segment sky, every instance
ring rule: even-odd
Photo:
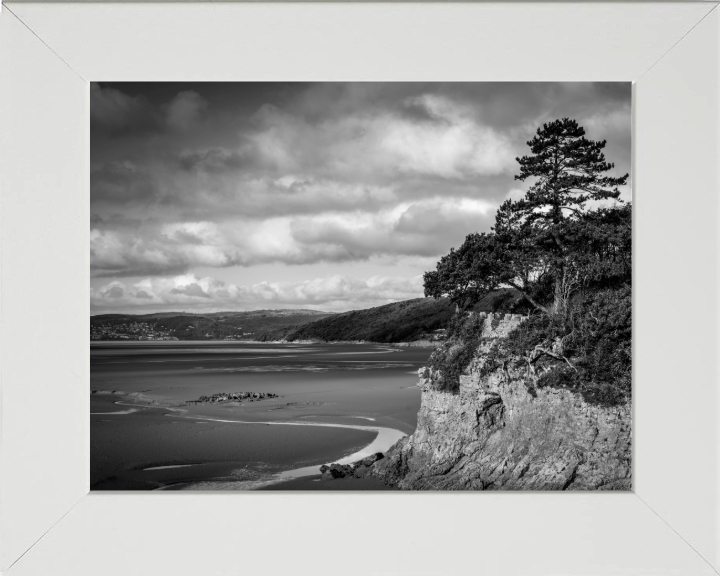
[[[543,123],[566,116],[578,120],[591,140],[607,140],[606,158],[615,164],[614,176],[631,171],[631,85],[627,83],[95,83],[91,84],[91,314],[172,311],[199,312],[291,308],[337,311],[365,308],[423,296],[422,275],[470,233],[489,231],[497,208],[506,198],[520,198],[532,183],[516,181],[517,157],[530,153],[526,143]],[[631,200],[630,182],[621,191],[624,200]]]

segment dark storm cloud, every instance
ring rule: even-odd
[[[116,88],[96,83],[91,83],[90,91],[91,129],[94,136],[101,138],[102,136],[117,137],[123,136],[138,137],[152,133],[177,130],[186,131],[192,128],[199,120],[207,108],[207,101],[194,90],[184,90],[175,95],[172,99],[158,107],[153,105],[148,98],[141,94],[131,96]]]
[[[91,190],[100,199],[122,203],[133,201],[141,201],[157,195],[154,178],[130,161],[123,162],[108,162],[91,170]]]
[[[91,92],[92,160],[92,263],[94,276],[165,275],[189,272],[197,266],[221,268],[267,263],[362,262],[374,257],[438,256],[460,243],[468,232],[490,229],[495,208],[506,198],[521,195],[526,184],[515,182],[516,156],[527,154],[527,142],[542,123],[564,116],[577,118],[591,139],[608,139],[607,158],[616,164],[617,175],[630,171],[630,84],[584,83],[358,83],[268,84],[232,84],[92,84]]]
[[[105,134],[111,136],[119,136],[125,134],[140,134],[151,131],[157,128],[160,122],[160,118],[147,99],[141,95],[132,97],[114,88],[104,88],[96,83],[91,83],[90,96],[91,130],[96,134]]]
[[[207,101],[195,91],[189,90],[185,90],[180,92],[168,103],[162,107],[167,125],[172,129],[183,131],[187,131],[197,124],[206,110],[208,105]]]

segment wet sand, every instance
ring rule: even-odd
[[[91,443],[93,479],[92,488],[129,490],[158,488],[168,484],[183,485],[187,483],[215,479],[224,482],[257,481],[264,477],[278,473],[287,468],[287,462],[306,464],[353,453],[372,442],[376,434],[366,431],[308,426],[295,428],[292,433],[280,426],[219,422],[189,419],[161,408],[148,408],[126,416],[93,416]]]
[[[103,346],[93,353],[91,387],[96,390],[121,390],[123,395],[91,394],[91,485],[93,490],[172,489],[198,489],[215,490],[259,488],[286,478],[294,471],[305,469],[302,474],[316,474],[317,466],[360,453],[380,437],[376,429],[385,429],[385,440],[395,433],[394,440],[414,431],[420,396],[416,373],[431,351],[422,350],[397,352],[377,345],[263,345],[219,346],[216,342],[180,346],[121,345]],[[189,405],[183,403],[214,392],[272,392],[282,397],[255,402]],[[287,489],[319,489],[311,481],[288,485]]]

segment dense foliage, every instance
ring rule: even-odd
[[[292,330],[272,332],[266,339],[337,341],[368,341],[388,343],[415,340],[447,325],[452,315],[452,306],[447,299],[432,300],[420,298],[367,309],[335,314],[329,317],[309,323]]]
[[[512,358],[515,366],[529,369],[529,362],[533,359],[531,351],[538,347],[546,347],[559,339],[562,343],[562,354],[569,362],[560,361],[548,356],[541,356],[535,361],[533,369],[537,377],[536,386],[540,388],[546,386],[571,389],[581,394],[586,401],[605,405],[613,405],[629,399],[631,392],[631,290],[628,285],[619,288],[583,292],[573,299],[569,314],[562,316],[533,315],[516,329],[496,349],[496,357],[485,366],[489,369],[496,368],[501,358]]]
[[[603,152],[606,142],[585,139],[585,130],[573,120],[566,118],[545,124],[528,143],[532,154],[518,159],[520,171],[516,180],[534,180],[524,197],[518,200],[506,200],[497,210],[495,225],[490,233],[470,234],[460,248],[452,250],[438,262],[436,270],[424,274],[425,295],[433,297],[447,296],[462,309],[466,309],[484,295],[503,286],[513,287],[522,294],[529,305],[546,314],[561,312],[572,293],[600,267],[623,251],[626,247],[615,242],[623,241],[622,233],[607,235],[604,229],[604,224],[624,225],[623,213],[615,213],[621,205],[618,186],[626,184],[628,175],[617,178],[604,174],[613,168],[613,164],[606,162]],[[616,204],[601,215],[595,215],[589,207],[608,200],[615,200]],[[588,252],[589,243],[602,249]],[[549,289],[552,297],[547,299]]]
[[[531,311],[530,318],[507,338],[490,345],[483,371],[492,371],[503,365],[525,366],[535,387],[551,386],[576,390],[590,403],[613,404],[627,400],[630,395],[631,340],[631,205],[620,201],[618,186],[625,184],[628,176],[614,177],[604,174],[613,168],[601,152],[607,143],[586,140],[584,129],[573,120],[565,119],[545,124],[528,143],[533,154],[518,159],[521,168],[516,180],[533,179],[523,199],[506,201],[499,207],[492,232],[470,234],[461,246],[440,259],[435,270],[424,274],[426,296],[447,297],[462,311],[472,308],[476,301],[499,287],[512,287],[522,300],[505,306],[514,312]],[[437,370],[433,383],[440,390],[457,391],[458,378],[481,341],[477,321],[460,314],[443,353],[434,354],[428,366]]]

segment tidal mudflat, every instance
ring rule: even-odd
[[[158,489],[245,490],[272,486],[305,489],[303,479],[315,474],[320,464],[355,459],[371,452],[384,451],[400,438],[415,431],[420,403],[417,371],[431,354],[429,349],[412,347],[400,348],[376,344],[288,344],[237,342],[176,342],[128,341],[91,344],[91,486],[93,490],[147,490]],[[257,393],[256,397],[186,404],[219,393],[238,394],[245,392]]]

